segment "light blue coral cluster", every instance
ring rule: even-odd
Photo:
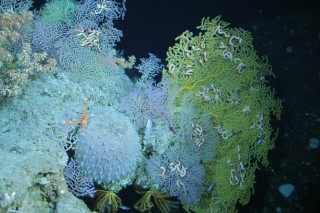
[[[146,168],[153,182],[157,184],[162,192],[166,192],[173,196],[177,196],[181,200],[186,202],[191,205],[197,204],[200,200],[203,190],[203,186],[202,181],[205,172],[204,167],[200,162],[200,156],[193,152],[188,151],[183,151],[183,147],[177,147],[177,149],[173,148],[169,148],[164,154],[160,155],[154,155],[147,163]]]

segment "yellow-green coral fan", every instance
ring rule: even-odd
[[[188,30],[177,38],[177,43],[168,50],[167,57],[168,65],[163,74],[172,80],[174,87],[178,86],[179,90],[175,95],[175,104],[177,108],[183,104],[187,104],[185,98],[190,97],[188,102],[192,102],[199,112],[198,117],[206,113],[212,114],[213,120],[212,126],[218,134],[220,141],[217,145],[217,158],[212,162],[205,164],[206,172],[205,182],[206,186],[213,184],[214,188],[203,194],[200,204],[195,206],[184,205],[185,208],[198,212],[235,212],[236,203],[245,204],[249,201],[255,177],[254,173],[258,165],[267,165],[267,152],[274,147],[275,134],[270,124],[272,114],[279,120],[281,108],[281,102],[274,98],[274,92],[267,84],[267,76],[273,75],[266,57],[259,58],[253,48],[251,34],[243,29],[228,28],[228,23],[221,21],[219,16],[214,19],[204,18],[198,29],[202,30],[196,37]]]
[[[176,208],[178,204],[178,202],[169,200],[170,196],[166,193],[156,190],[148,190],[150,191],[140,192],[136,192],[143,195],[140,200],[138,200],[133,207],[141,212],[147,212],[145,211],[151,212],[151,210],[154,206],[154,202],[161,213],[167,213],[171,212],[171,208]]]
[[[117,212],[118,208],[118,207],[122,205],[121,200],[114,192],[105,190],[97,190],[97,199],[96,208],[98,211],[99,212],[104,212],[105,209],[108,209],[113,213]]]

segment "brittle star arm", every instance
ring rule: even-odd
[[[86,115],[87,109],[86,100],[84,100],[84,106],[83,115],[80,116],[80,120],[75,122],[65,122],[65,124],[72,125],[76,125],[81,124],[81,128],[84,128],[85,127],[87,123],[89,118],[94,115],[90,114],[88,116]]]

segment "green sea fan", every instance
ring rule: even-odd
[[[41,16],[41,20],[46,23],[55,24],[63,24],[72,25],[74,20],[73,19],[74,13],[78,6],[76,2],[73,0],[52,0],[48,2],[47,2],[41,10],[40,12]]]

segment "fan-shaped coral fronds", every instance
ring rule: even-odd
[[[178,204],[178,202],[167,199],[171,196],[167,194],[157,190],[150,190],[148,191],[140,192],[136,192],[139,194],[143,194],[143,195],[140,200],[139,200],[135,203],[134,208],[142,212],[149,211],[150,213],[151,208],[154,207],[154,202],[157,207],[162,213],[169,213],[171,208],[176,208]]]
[[[122,205],[121,200],[114,192],[105,190],[97,190],[97,199],[96,208],[99,212],[103,212],[103,211],[105,208],[110,209],[112,213],[114,213],[117,211],[118,207]]]

